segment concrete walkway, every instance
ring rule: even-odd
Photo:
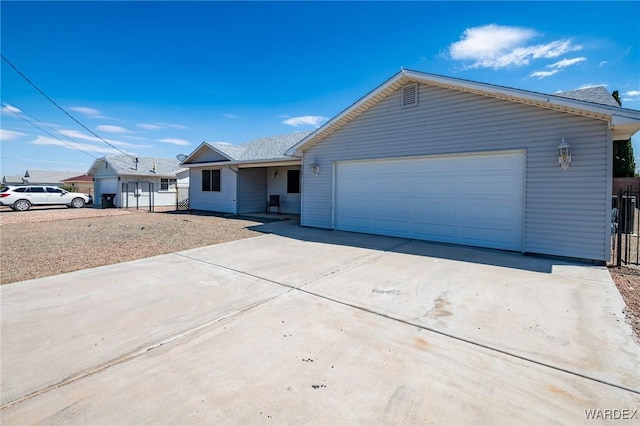
[[[264,236],[110,266],[1,286],[1,424],[357,424],[509,424],[588,423],[587,415],[629,417],[640,407],[640,350],[623,318],[623,303],[606,269],[509,253],[358,234],[301,228],[288,221],[263,225]]]

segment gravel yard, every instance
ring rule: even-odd
[[[7,208],[0,209],[0,234],[2,249],[0,256],[0,283],[3,284],[154,256],[192,248],[215,244],[262,235],[248,228],[263,222],[171,211],[151,213],[144,211],[117,209],[97,209],[91,208],[75,209],[49,207],[22,212],[15,212]]]
[[[640,268],[636,267],[610,267],[609,271],[618,289],[624,300],[627,307],[625,313],[627,322],[631,325],[635,333],[636,339],[640,344]]]

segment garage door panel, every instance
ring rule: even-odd
[[[357,217],[362,218],[362,210],[365,209],[371,211],[373,210],[373,200],[361,200],[359,203],[357,200],[353,200],[354,202],[349,205],[345,206],[341,211],[341,215],[344,217]]]
[[[517,211],[515,211],[511,208],[513,204],[512,200],[499,199],[494,201],[489,205],[484,198],[480,200],[470,200],[464,203],[464,208],[459,208],[461,218],[466,219],[465,222],[473,221],[476,222],[491,222],[497,224],[508,222],[509,223],[517,222],[518,217],[516,217]]]
[[[511,181],[512,176],[503,176],[499,178],[483,178],[475,176],[473,182],[461,183],[461,187],[458,193],[465,195],[485,195],[509,197],[519,196],[519,191]]]
[[[378,230],[385,235],[400,236],[404,235],[410,231],[409,224],[405,221],[390,219],[376,219],[372,221],[372,227]]]
[[[416,180],[408,183],[408,188],[413,195],[434,195],[449,194],[455,191],[456,186],[456,182],[439,182],[432,178],[429,179],[421,177],[416,177]]]
[[[403,211],[398,204],[384,201],[378,199],[373,205],[372,211],[376,213],[374,217],[387,218],[395,218],[402,217],[406,212]]]
[[[350,216],[346,215],[341,218],[341,223],[342,229],[347,229],[351,231],[368,233],[372,233],[372,228],[369,220],[363,220],[361,216]]]
[[[450,157],[430,157],[414,159],[397,159],[338,163],[336,175],[335,222],[338,229],[498,248],[518,250],[522,248],[524,160],[524,152],[471,155]]]
[[[412,218],[416,221],[419,221],[426,218],[430,218],[432,221],[437,219],[438,223],[450,220],[452,200],[445,198],[440,198],[436,201],[432,201],[424,198],[422,199],[426,201],[415,200],[410,210]]]
[[[416,222],[414,224],[413,231],[418,239],[432,240],[446,242],[451,242],[454,240],[455,232],[455,226],[438,223]]]

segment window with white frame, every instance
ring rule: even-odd
[[[161,180],[160,189],[162,191],[166,191],[175,190],[176,188],[176,179],[166,179],[162,178]]]

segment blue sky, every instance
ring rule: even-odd
[[[188,154],[203,141],[240,143],[259,137],[312,129],[322,124],[403,68],[546,93],[571,90],[599,84],[620,92],[624,107],[640,110],[640,2],[182,2],[9,2],[0,2],[2,54],[60,106],[110,145],[95,137],[65,115],[22,79],[4,60],[1,69],[2,120],[0,175],[21,174],[27,169],[76,170],[85,172],[96,158],[118,152],[109,145],[134,155],[174,158],[178,153]],[[634,136],[634,149],[640,155],[640,137]],[[47,132],[38,129],[25,120],[32,121]]]

